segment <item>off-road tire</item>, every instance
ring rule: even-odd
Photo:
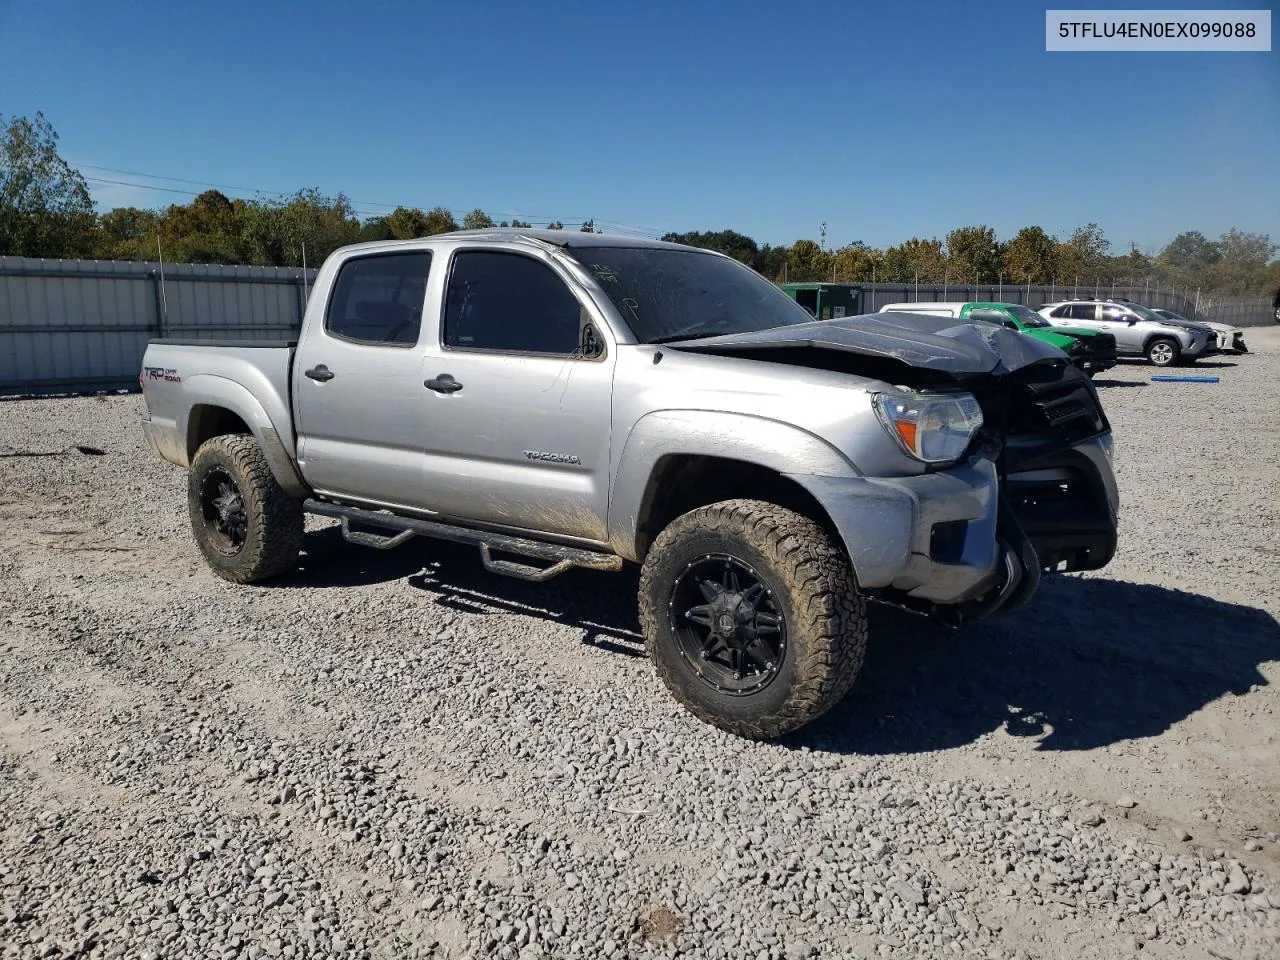
[[[1170,367],[1177,366],[1181,360],[1181,347],[1176,340],[1166,337],[1156,337],[1148,343],[1144,352],[1148,361],[1153,365],[1159,367]],[[1170,348],[1166,352],[1165,347]]]
[[[224,435],[207,440],[197,451],[188,473],[188,497],[190,518],[194,536],[207,563],[219,577],[237,583],[253,583],[269,579],[291,570],[295,565],[303,543],[304,517],[301,501],[285,492],[277,482],[258,443],[249,435]],[[221,544],[205,517],[202,496],[205,484],[216,470],[228,476],[235,484],[243,503],[246,521],[243,543],[231,550]]]
[[[643,563],[639,591],[639,613],[648,653],[665,685],[679,702],[701,720],[741,737],[769,740],[797,730],[832,708],[851,687],[863,662],[867,637],[866,609],[846,555],[819,525],[796,512],[765,502],[738,498],[698,508],[677,518],[658,535]],[[682,653],[673,623],[672,606],[678,578],[698,557],[721,553],[748,563],[768,586],[785,617],[787,642],[775,678],[759,692],[736,696],[723,693],[702,679]]]

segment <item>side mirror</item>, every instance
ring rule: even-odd
[[[579,353],[585,359],[593,359],[600,356],[603,352],[603,343],[592,322],[586,322],[581,328],[579,344]]]

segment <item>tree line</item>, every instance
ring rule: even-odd
[[[735,231],[668,233],[662,239],[716,250],[740,260],[776,282],[880,282],[967,285],[1003,284],[1137,286],[1151,284],[1223,295],[1271,295],[1280,285],[1280,261],[1271,259],[1280,248],[1267,235],[1232,230],[1212,241],[1196,230],[1181,233],[1153,257],[1134,249],[1116,256],[1099,225],[1090,222],[1059,240],[1039,226],[1027,226],[1003,242],[988,225],[957,227],[942,239],[913,237],[898,245],[877,249],[857,241],[832,250],[811,239],[801,239],[788,246],[759,245],[750,237]]]
[[[337,247],[360,241],[415,238],[464,229],[532,225],[519,219],[497,222],[480,208],[466,214],[460,222],[444,207],[424,210],[401,205],[388,214],[362,218],[345,196],[330,197],[310,188],[280,199],[238,199],[211,188],[185,203],[158,209],[123,207],[97,214],[85,178],[58,154],[56,133],[40,112],[33,117],[0,118],[0,253],[33,257],[150,260],[160,255],[174,262],[314,266]],[[773,281],[882,282],[980,284],[1139,285],[1146,282],[1222,295],[1270,294],[1280,286],[1280,260],[1272,260],[1279,248],[1267,235],[1231,230],[1214,241],[1195,231],[1181,233],[1153,257],[1136,250],[1117,254],[1096,223],[1089,223],[1058,239],[1039,226],[1025,227],[1004,241],[987,225],[958,226],[943,238],[915,238],[879,250],[859,241],[835,248],[808,238],[786,245],[759,244],[749,236],[731,229],[666,234],[663,239],[720,251],[750,266]],[[579,229],[593,233],[596,225],[588,219]],[[550,229],[563,229],[565,224],[553,220]]]

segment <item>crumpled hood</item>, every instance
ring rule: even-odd
[[[680,350],[718,354],[748,353],[763,350],[794,350],[807,349],[840,351],[898,360],[912,367],[941,371],[955,375],[1006,374],[1042,360],[1066,360],[1059,349],[1020,332],[993,325],[958,322],[955,318],[924,314],[884,312],[777,327],[755,332],[694,339],[665,345]]]

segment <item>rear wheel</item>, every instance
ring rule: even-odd
[[[301,549],[304,531],[304,518],[301,501],[287,494],[277,483],[257,442],[248,435],[226,435],[213,438],[202,445],[194,456],[188,477],[189,512],[194,536],[207,563],[217,575],[232,582],[247,583],[268,579],[292,569]]]
[[[867,629],[865,610],[847,558],[816,523],[790,510],[761,501],[731,500],[697,509],[676,519],[657,537],[643,565],[639,596],[640,617],[650,657],[667,688],[694,716],[731,733],[754,739],[774,738],[804,726],[837,703],[853,683],[864,657]]]
[[[1154,365],[1160,367],[1174,366],[1179,362],[1181,355],[1180,346],[1176,340],[1160,337],[1152,340],[1147,346],[1145,352],[1147,360]]]

